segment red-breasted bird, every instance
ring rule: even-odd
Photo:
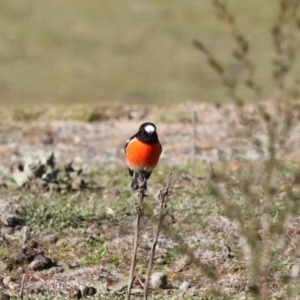
[[[126,160],[130,174],[133,178],[131,186],[132,189],[135,190],[139,189],[138,174],[143,173],[147,181],[148,180],[153,170],[157,165],[162,151],[162,147],[158,139],[156,127],[153,123],[147,122],[141,125],[138,132],[128,139],[126,143],[124,148],[126,157]]]

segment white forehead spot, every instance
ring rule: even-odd
[[[152,125],[147,125],[146,127],[145,125],[145,130],[147,133],[151,133],[155,132],[155,127]]]

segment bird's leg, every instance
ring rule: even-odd
[[[147,178],[146,180],[147,173],[144,171],[142,171],[138,173],[139,192],[140,193],[141,193],[145,196],[147,196]]]

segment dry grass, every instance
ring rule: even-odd
[[[37,104],[64,104],[69,107],[77,103],[145,103],[179,102],[188,100],[222,102],[230,100],[219,85],[219,80],[205,64],[205,59],[199,55],[192,45],[192,40],[201,37],[215,52],[220,49],[223,61],[229,66],[232,76],[238,76],[240,71],[230,56],[232,42],[227,35],[227,29],[214,16],[214,12],[210,1],[189,1],[173,4],[166,0],[158,0],[141,3],[137,1],[123,1],[117,4],[112,2],[88,3],[78,0],[57,0],[46,3],[14,0],[3,3],[0,15],[0,34],[2,38],[2,45],[0,49],[1,64],[0,81],[1,106]],[[272,42],[269,36],[269,31],[276,14],[276,1],[263,1],[255,0],[242,3],[238,0],[231,0],[230,5],[237,15],[238,20],[253,44],[253,58],[259,66],[259,79],[265,84],[264,95],[268,100],[271,95],[272,83],[268,76],[271,66],[270,50]]]
[[[49,300],[54,293],[57,299],[65,299],[57,293],[67,294],[70,289],[93,285],[97,288],[98,292],[94,299],[124,299],[126,285],[119,290],[115,285],[127,277],[131,254],[134,213],[133,201],[129,187],[130,178],[123,176],[124,169],[107,168],[92,177],[100,184],[106,182],[107,176],[113,176],[118,186],[112,181],[107,183],[98,192],[88,191],[63,195],[47,193],[41,195],[29,190],[7,190],[2,199],[6,206],[1,211],[12,211],[16,208],[23,220],[22,226],[15,228],[15,234],[7,236],[9,243],[1,242],[1,261],[12,264],[12,269],[5,270],[4,274],[13,276],[20,285],[21,275],[17,271],[18,266],[13,260],[9,252],[19,251],[22,243],[21,227],[27,224],[31,229],[31,237],[38,241],[39,248],[63,269],[62,273],[55,274],[53,270],[31,271],[23,264],[26,276],[25,287],[25,297],[31,299],[44,297]],[[251,296],[255,288],[249,278],[239,227],[222,203],[211,191],[209,173],[209,167],[199,164],[191,165],[172,166],[173,173],[177,178],[172,198],[167,207],[168,216],[164,220],[154,259],[154,271],[161,271],[168,275],[168,290],[150,290],[150,299],[161,299],[182,296],[178,288],[183,281],[190,281],[191,287],[186,293],[186,299],[193,299],[201,297],[212,299],[240,299]],[[272,246],[274,253],[272,261],[273,274],[272,281],[272,298],[277,299],[284,297],[286,289],[286,281],[294,264],[298,240],[299,206],[295,200],[288,225],[283,233],[275,231]],[[249,167],[254,180],[260,177],[260,164],[240,161],[235,168],[231,162],[215,165],[215,175],[221,174],[218,178],[218,184],[224,185],[229,180],[233,182],[231,190],[233,205],[238,205],[240,213],[245,223],[244,228],[249,230],[258,245],[262,243],[261,233],[256,226],[255,205],[249,203],[243,192],[244,181],[249,181]],[[150,196],[146,200],[145,214],[141,222],[141,235],[137,260],[136,275],[141,279],[145,278],[149,252],[154,234],[155,221],[158,217],[157,202],[150,191]],[[285,208],[284,196],[286,180],[297,175],[299,169],[295,166],[287,164],[275,177],[278,196],[272,203],[272,221],[275,227],[279,221]],[[168,169],[161,166],[149,184],[154,191],[164,184],[164,179]],[[112,291],[115,287],[121,295],[111,296],[106,290],[106,286]],[[139,282],[134,281],[134,289],[141,289]],[[19,291],[6,290],[9,294],[14,295]],[[45,295],[34,295],[39,291]],[[284,240],[285,246],[281,247]]]

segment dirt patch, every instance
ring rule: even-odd
[[[154,121],[158,128],[159,137],[163,146],[163,151],[160,163],[167,165],[189,162],[193,160],[215,162],[221,159],[234,159],[238,157],[245,157],[251,159],[258,159],[259,155],[246,136],[241,135],[241,131],[252,124],[253,133],[264,145],[268,142],[265,128],[253,107],[249,105],[245,108],[246,124],[242,124],[238,117],[238,112],[235,106],[231,105],[218,106],[205,104],[182,105],[172,111],[160,110],[156,109],[137,119],[122,118],[105,120],[100,122],[87,123],[72,121],[48,121],[38,120],[30,122],[24,122],[2,121],[0,133],[0,151],[1,155],[0,170],[1,174],[8,174],[13,166],[30,157],[34,159],[47,156],[53,152],[59,165],[73,161],[75,165],[89,170],[111,165],[125,165],[123,148],[127,139],[136,132],[142,122],[147,121]],[[288,158],[294,160],[299,157],[299,143],[298,139],[300,128],[299,124],[294,124],[294,128],[289,137],[288,148]],[[197,116],[196,132],[194,135],[194,128],[191,122],[192,111],[196,112]],[[159,121],[166,115],[174,116],[169,123]],[[271,109],[273,104],[266,103]]]

